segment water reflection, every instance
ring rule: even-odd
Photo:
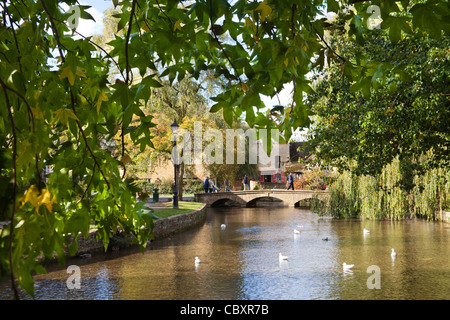
[[[48,275],[36,275],[36,299],[234,299],[448,299],[450,295],[450,262],[449,257],[450,225],[423,221],[380,221],[336,220],[318,217],[307,210],[282,207],[261,208],[220,208],[210,209],[204,225],[169,238],[156,240],[143,255],[135,247],[115,253],[95,255],[88,260],[70,259],[67,265],[74,264],[81,267],[81,290],[68,290],[66,284],[69,274],[55,266],[50,266]],[[380,269],[381,289],[371,289],[367,288],[368,278],[373,274],[367,268],[375,265]],[[7,282],[0,285],[0,299],[12,298]],[[356,265],[350,272],[343,272],[343,262]],[[278,256],[280,252],[290,258],[281,262]],[[390,253],[393,247],[398,254],[393,260]],[[201,260],[199,264],[193,263],[196,256]],[[366,235],[363,231],[364,227],[371,231]]]

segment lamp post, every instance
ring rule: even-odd
[[[176,147],[177,141],[177,135],[179,126],[176,121],[175,119],[174,122],[171,126],[171,128],[173,135],[173,149],[172,154],[173,152],[174,172],[174,189],[173,194],[174,192],[173,201],[173,207],[174,209],[178,209],[178,198],[177,177],[177,169],[178,163]]]

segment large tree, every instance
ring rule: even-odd
[[[406,38],[395,45],[390,43],[383,34],[379,33],[366,41],[366,45],[362,48],[350,39],[342,39],[335,45],[348,56],[357,59],[360,54],[383,62],[379,65],[368,63],[362,68],[376,68],[375,75],[353,84],[341,76],[341,72],[338,66],[332,67],[318,77],[316,92],[308,98],[316,115],[314,123],[311,128],[309,145],[314,149],[318,159],[324,163],[332,165],[342,170],[350,170],[359,175],[365,174],[374,175],[381,173],[382,169],[398,157],[400,161],[403,177],[400,182],[405,189],[411,190],[414,175],[422,174],[427,170],[450,164],[450,111],[448,107],[450,100],[450,55],[448,51],[450,40],[447,36],[439,40]],[[401,70],[399,75],[384,66],[392,66],[396,70]],[[378,90],[374,90],[367,84],[373,81]],[[381,80],[377,79],[377,74],[386,74]]]
[[[106,247],[113,230],[119,225],[127,232],[132,232],[143,249],[151,229],[151,220],[142,210],[127,182],[120,174],[119,166],[126,172],[127,158],[125,143],[126,136],[143,150],[151,144],[152,117],[142,111],[150,97],[152,88],[160,86],[160,77],[179,82],[188,75],[198,78],[206,71],[211,70],[226,80],[226,89],[215,97],[211,111],[221,111],[225,120],[231,125],[234,115],[244,115],[249,126],[275,127],[274,123],[257,110],[265,107],[259,95],[276,96],[288,82],[293,84],[292,102],[282,108],[279,126],[288,140],[293,128],[308,125],[310,112],[303,95],[312,91],[307,76],[315,63],[320,65],[327,58],[338,64],[349,81],[359,83],[370,77],[383,80],[392,68],[386,65],[383,73],[377,73],[382,62],[372,62],[374,68],[360,69],[369,63],[367,56],[351,59],[333,49],[324,39],[324,29],[333,27],[321,15],[327,6],[328,11],[344,12],[350,26],[347,32],[363,46],[368,29],[366,23],[371,14],[367,12],[369,5],[376,5],[383,20],[381,28],[389,31],[390,41],[397,42],[406,36],[417,38],[425,34],[437,39],[449,33],[448,0],[432,0],[417,2],[385,0],[354,1],[354,10],[346,10],[348,3],[334,0],[287,1],[207,0],[188,1],[166,0],[111,0],[118,9],[117,33],[108,44],[112,50],[108,51],[70,28],[75,20],[92,18],[87,11],[74,0],[5,0],[0,3],[0,145],[3,210],[2,215],[10,224],[0,232],[0,276],[10,275],[14,294],[18,297],[16,281],[29,293],[33,292],[32,270],[40,272],[44,271],[36,259],[41,255],[50,259],[55,251],[62,263],[69,232],[76,238],[80,231],[87,236],[90,221],[95,220]],[[102,147],[102,141],[117,134],[122,136],[119,157]],[[45,166],[52,166],[53,172],[45,176],[41,175]],[[60,6],[64,2],[68,6],[77,5],[73,11],[66,11]],[[117,70],[118,78],[108,78],[111,67]],[[76,252],[76,240],[69,248],[69,253]],[[137,117],[140,122],[139,126],[129,125]],[[371,81],[369,85],[376,90],[375,82]],[[134,82],[137,73],[142,79]]]

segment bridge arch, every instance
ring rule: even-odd
[[[255,207],[257,203],[258,202],[264,199],[271,199],[265,202],[269,203],[271,202],[274,203],[280,203],[284,205],[288,205],[284,203],[283,199],[277,198],[279,197],[269,196],[260,196],[262,197],[257,197],[251,200],[246,203],[246,207]]]
[[[227,205],[229,205],[246,206],[246,202],[242,201],[233,197],[224,197],[217,199],[213,202],[208,205],[211,207],[219,207]]]
[[[321,205],[325,204],[325,200],[321,198],[315,197],[311,196],[313,197],[310,197],[302,199],[299,200],[294,203],[294,207],[310,207],[314,202],[316,203],[320,203],[320,205]]]

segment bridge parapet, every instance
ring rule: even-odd
[[[289,206],[295,206],[296,203],[302,200],[316,198],[323,201],[327,199],[329,192],[326,190],[284,190],[268,189],[266,190],[236,191],[228,192],[202,193],[196,194],[194,195],[195,201],[205,203],[209,207],[218,202],[228,200],[234,201],[244,206],[253,201],[259,198],[268,197],[279,199]]]

